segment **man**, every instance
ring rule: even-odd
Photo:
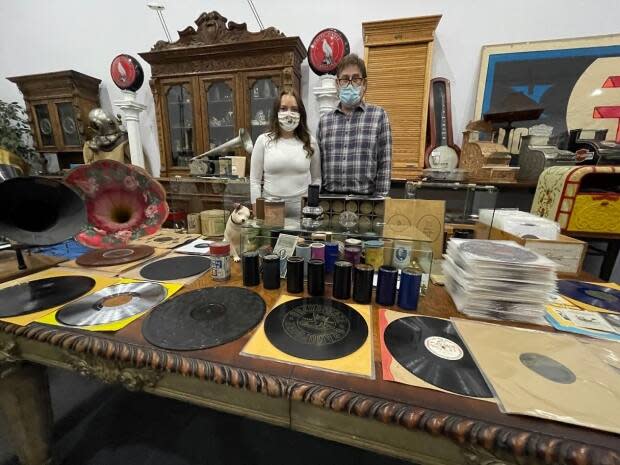
[[[321,156],[322,188],[327,193],[367,194],[385,196],[389,193],[391,174],[391,131],[387,113],[381,107],[364,102],[363,98],[366,90],[366,67],[364,61],[355,54],[349,54],[341,60],[337,68],[337,86],[340,103],[337,109],[322,116],[319,123],[317,135]]]

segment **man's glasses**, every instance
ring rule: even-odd
[[[357,87],[361,86],[364,80],[364,78],[360,77],[354,77],[352,78],[338,78],[337,80],[340,86],[344,87],[350,83]]]

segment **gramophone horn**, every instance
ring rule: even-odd
[[[38,177],[16,177],[0,183],[0,200],[2,204],[0,211],[0,236],[4,236],[22,245],[50,245],[65,241],[78,233],[86,223],[86,211],[84,201],[76,190],[59,181]]]
[[[249,155],[253,149],[253,144],[249,133],[244,128],[240,128],[238,136],[206,152],[202,154],[195,156],[190,160],[195,160],[211,155],[228,152],[237,148],[242,147]]]
[[[80,166],[72,170],[66,177],[66,182],[82,191],[85,198],[87,213],[87,225],[75,238],[81,243],[91,248],[108,248],[121,246],[132,240],[157,232],[167,217],[169,212],[164,188],[143,169],[133,165],[125,164],[112,160],[99,160],[87,165]]]

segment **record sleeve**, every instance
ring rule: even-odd
[[[354,352],[340,358],[329,360],[309,360],[287,354],[272,344],[266,335],[264,323],[260,325],[245,346],[241,355],[267,359],[279,362],[302,366],[374,379],[374,366],[373,359],[371,306],[358,304],[348,304],[352,309],[361,315],[368,329],[368,334],[361,346]],[[282,295],[274,305],[272,311],[281,305],[299,299],[297,297]]]
[[[410,385],[488,401],[494,401],[492,394],[471,356],[449,320],[439,318],[416,316],[386,309],[379,309],[379,322],[383,379]]]
[[[215,241],[198,238],[191,242],[176,249],[175,250],[176,253],[184,254],[197,255],[208,255],[210,252],[210,245]]]
[[[528,415],[616,433],[620,433],[620,417],[610,412],[620,412],[620,385],[617,370],[573,336],[458,319],[452,319],[454,324],[495,394],[501,409],[504,413]]]
[[[580,307],[585,309],[599,311],[620,312],[620,287],[611,283],[594,283],[571,280],[560,280],[558,283],[558,289],[559,293]]]

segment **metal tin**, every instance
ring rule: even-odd
[[[230,258],[230,244],[226,242],[216,242],[210,245],[210,252],[212,276],[213,280],[221,281],[230,279],[231,275]]]

